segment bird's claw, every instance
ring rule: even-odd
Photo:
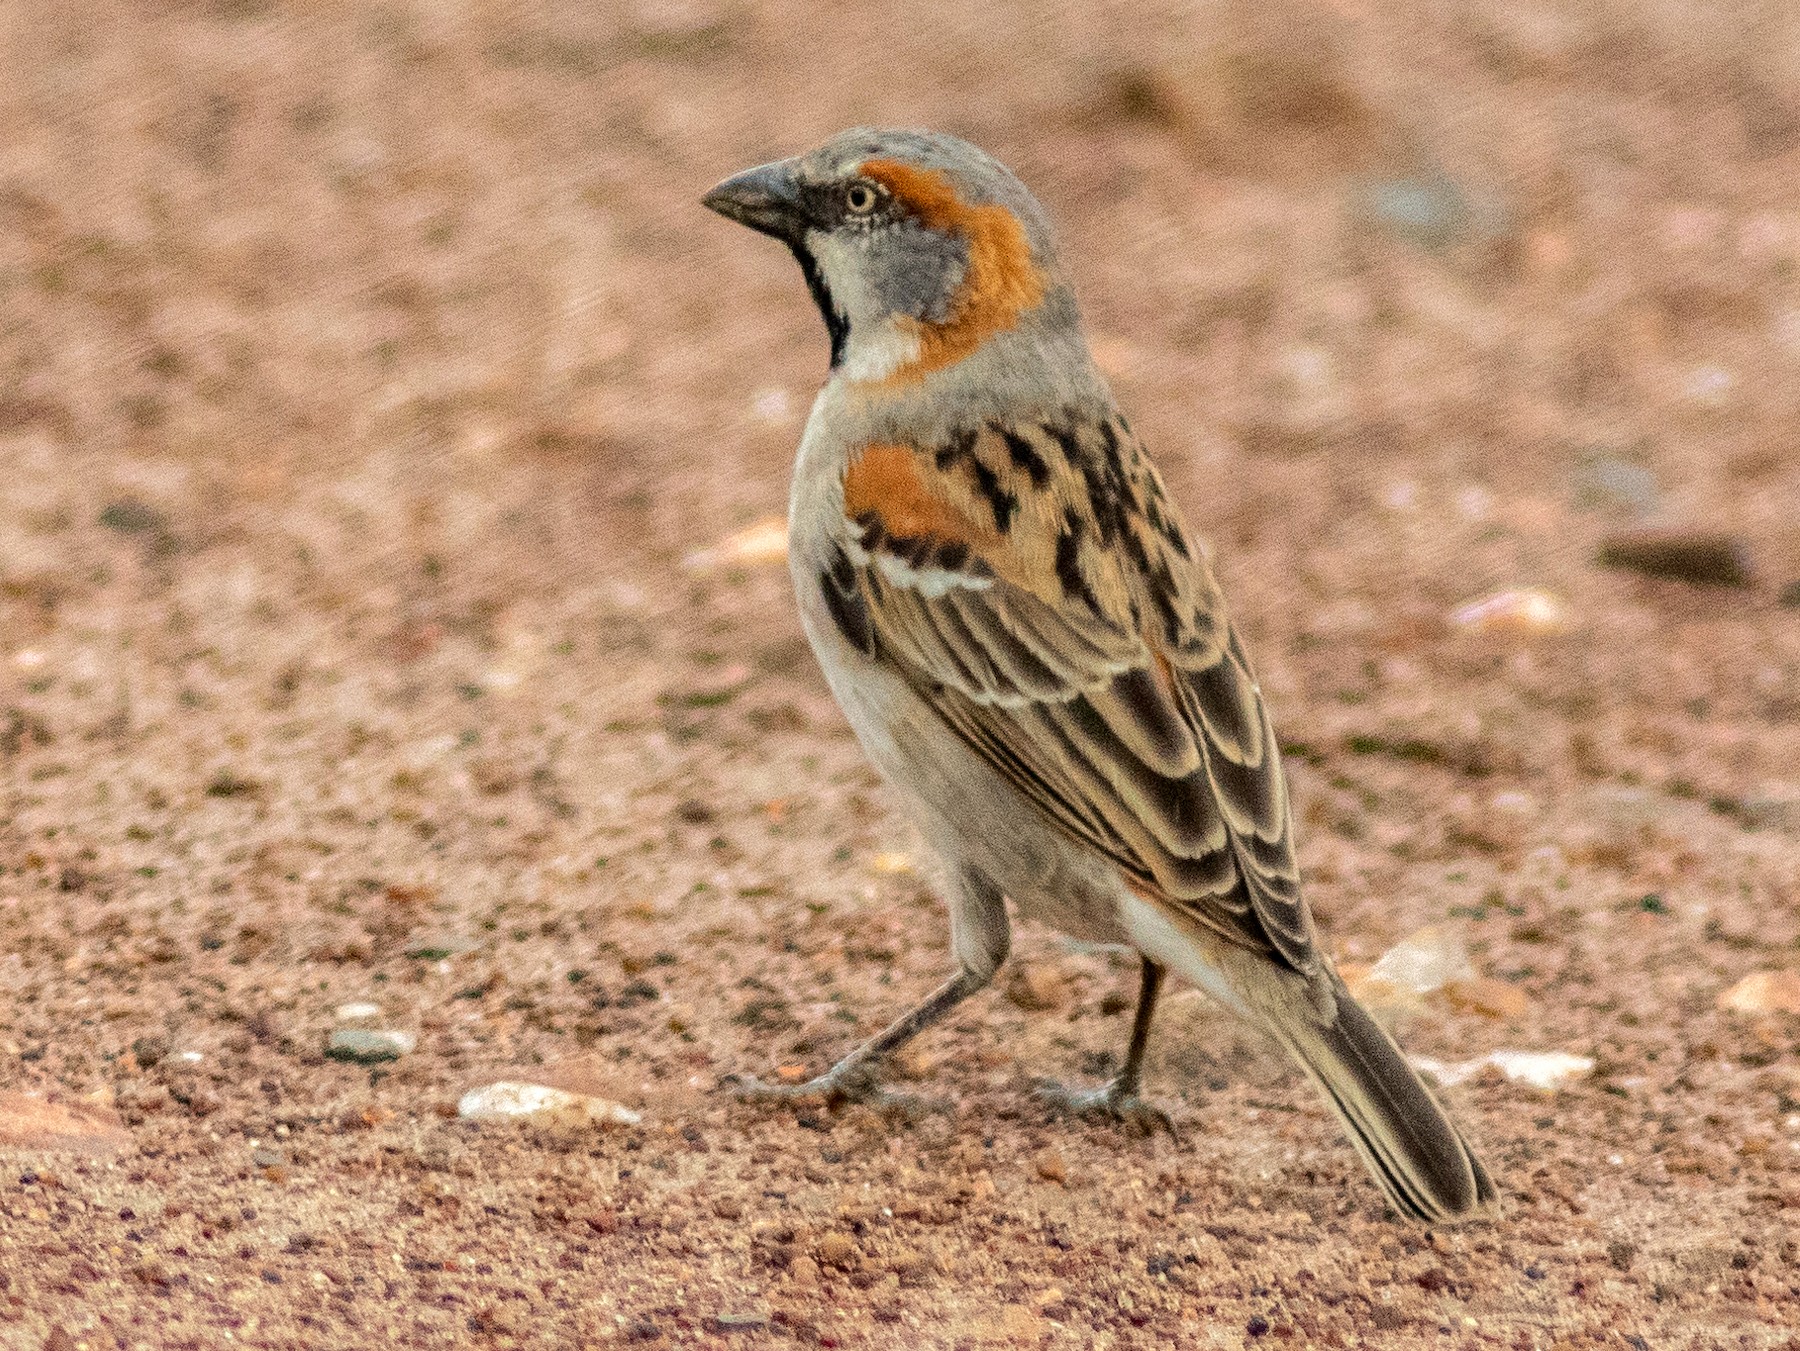
[[[1164,1129],[1173,1140],[1179,1138],[1172,1120],[1166,1111],[1140,1097],[1134,1089],[1123,1088],[1117,1081],[1093,1090],[1077,1090],[1050,1081],[1040,1081],[1037,1086],[1037,1094],[1052,1107],[1066,1114],[1086,1119],[1105,1119],[1122,1126],[1133,1128],[1148,1136]]]
[[[864,1105],[914,1121],[931,1112],[947,1110],[947,1104],[938,1099],[891,1090],[881,1085],[872,1074],[861,1070],[843,1073],[833,1070],[796,1084],[771,1084],[747,1074],[727,1074],[720,1084],[741,1101],[766,1102],[788,1102],[819,1100],[827,1104],[850,1103]]]

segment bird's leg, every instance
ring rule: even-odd
[[[897,1094],[881,1086],[875,1077],[880,1061],[948,1014],[953,1008],[987,984],[988,979],[962,969],[921,1003],[838,1061],[826,1072],[798,1084],[769,1084],[747,1075],[731,1075],[726,1082],[737,1097],[752,1100],[786,1100],[821,1097],[829,1101],[867,1102],[873,1105],[906,1107],[917,1103],[913,1095]]]
[[[921,1003],[849,1053],[822,1074],[799,1084],[768,1084],[750,1076],[730,1075],[724,1083],[740,1098],[766,1101],[821,1097],[829,1101],[853,1101],[905,1108],[920,1106],[917,1097],[883,1089],[875,1077],[881,1061],[923,1031],[942,1020],[957,1005],[989,984],[1010,947],[1009,926],[1001,893],[983,875],[965,867],[952,913],[952,945],[959,962],[959,971]]]
[[[1040,1083],[1038,1093],[1056,1108],[1075,1115],[1105,1117],[1139,1126],[1148,1134],[1161,1127],[1174,1136],[1173,1124],[1166,1112],[1139,1097],[1143,1063],[1155,1005],[1164,977],[1164,968],[1145,957],[1141,959],[1140,991],[1124,1065],[1114,1079],[1104,1087],[1086,1091],[1074,1090],[1055,1083]]]

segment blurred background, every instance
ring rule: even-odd
[[[1800,10],[1782,0],[1233,0],[1188,4],[454,3],[450,0],[49,0],[0,11],[0,1087],[85,1101],[166,1162],[91,1184],[109,1216],[132,1187],[193,1192],[164,1235],[261,1299],[301,1307],[255,1273],[322,1262],[268,1237],[248,1267],[182,1229],[264,1149],[262,1209],[329,1234],[313,1181],[362,1169],[361,1218],[432,1250],[455,1217],[368,1161],[436,1136],[430,1107],[499,1065],[570,1063],[639,1108],[680,1083],[708,1105],[667,1112],[769,1148],[745,1186],[786,1188],[793,1122],[737,1124],[704,1090],[727,1070],[823,1059],[924,990],[945,961],[926,860],[862,762],[804,648],[779,556],[788,464],[827,356],[824,334],[788,255],[697,206],[713,181],[858,123],[929,126],[967,136],[1015,167],[1057,219],[1100,362],[1221,569],[1288,749],[1314,906],[1353,976],[1420,929],[1482,993],[1409,1006],[1411,1044],[1448,1063],[1501,1047],[1574,1053],[1592,1076],[1554,1107],[1493,1072],[1471,1077],[1462,1100],[1535,1235],[1449,1284],[1397,1276],[1421,1329],[1453,1315],[1559,1335],[1718,1320],[1764,1330],[1800,1185],[1796,943],[1800,821]],[[1213,1023],[1208,1050],[1169,1035],[1156,1076],[1205,1143],[1157,1158],[1229,1207],[1330,1213],[1355,1166],[1310,1106],[1281,1133],[1244,1128],[1275,1070]],[[1028,1073],[1098,1073],[1121,1038],[1131,970],[1030,934],[1010,993],[943,1041],[968,1053],[933,1091],[969,1097]],[[377,1075],[323,1055],[343,1001],[368,999],[419,1044]],[[1030,1338],[1040,1316],[1133,1336],[1114,1296],[1078,1270],[996,1335]],[[521,1161],[469,1134],[438,1144],[490,1206],[518,1215]],[[643,1281],[736,1286],[728,1240],[636,1251]],[[845,1308],[960,1318],[957,1289],[900,1264],[894,1294],[841,1293]],[[555,1281],[589,1261],[543,1225],[528,1254],[506,1221],[479,1242]],[[633,1185],[598,1151],[580,1188],[629,1217]],[[1073,1169],[1135,1177],[1144,1161],[1078,1134]],[[52,1265],[76,1286],[128,1259],[59,1249]],[[1516,1274],[1534,1263],[1590,1285],[1590,1307]],[[1289,1317],[1218,1289],[1233,1327]],[[1046,1140],[1015,1120],[999,1147],[1027,1160]],[[1146,1287],[1135,1296],[1173,1327],[1193,1310]],[[705,1182],[714,1165],[683,1144],[669,1169]],[[1318,1327],[1371,1327],[1327,1303]]]

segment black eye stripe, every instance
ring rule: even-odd
[[[802,188],[802,197],[808,217],[817,228],[829,231],[847,225],[863,229],[876,228],[908,215],[903,206],[883,184],[862,178],[810,184]],[[858,198],[858,207],[852,207],[852,198]],[[866,194],[866,204],[862,204],[862,194]]]

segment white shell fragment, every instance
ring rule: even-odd
[[[1474,975],[1462,936],[1452,928],[1433,925],[1416,930],[1384,953],[1366,974],[1352,983],[1352,992],[1359,998],[1377,1007],[1406,1009],[1419,1007],[1423,998],[1453,982],[1469,980]]]
[[[458,1104],[458,1114],[462,1119],[480,1122],[518,1122],[566,1128],[640,1124],[641,1114],[612,1101],[532,1083],[500,1081],[465,1092]]]
[[[1466,1081],[1490,1066],[1500,1071],[1508,1081],[1523,1083],[1542,1091],[1553,1092],[1587,1077],[1595,1070],[1596,1062],[1592,1058],[1564,1052],[1539,1052],[1508,1050],[1497,1050],[1473,1060],[1449,1064],[1421,1057],[1412,1059],[1413,1066],[1430,1073],[1448,1087]]]

